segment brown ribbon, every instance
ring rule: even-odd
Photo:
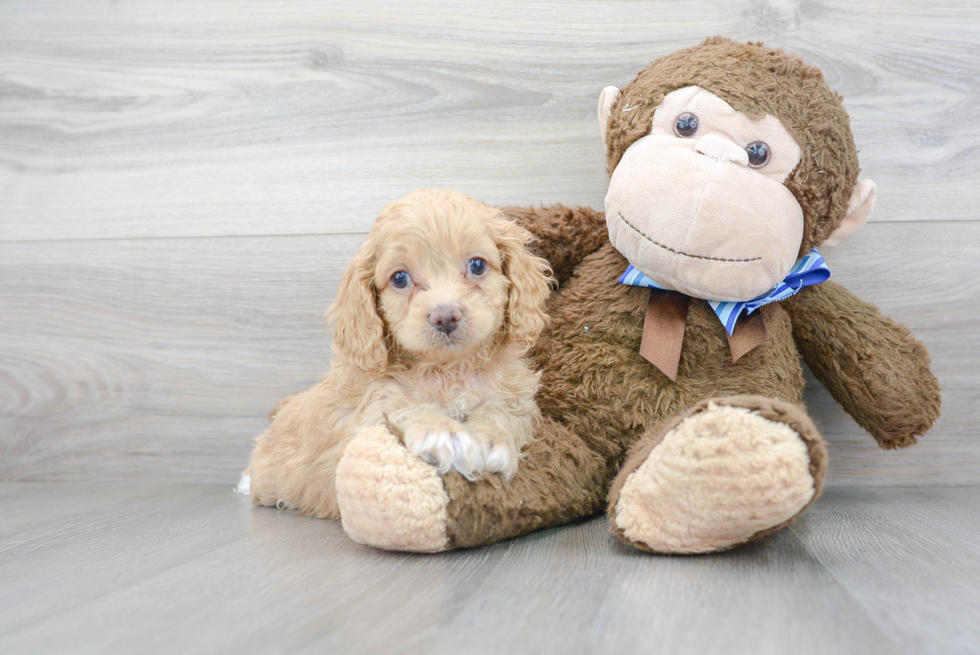
[[[639,353],[672,380],[676,380],[691,297],[678,292],[652,289],[646,309]],[[732,335],[727,335],[733,363],[757,346],[766,341],[768,337],[764,319],[760,310],[740,319]]]
[[[732,334],[728,338],[733,363],[737,362],[742,356],[767,340],[768,336],[764,319],[760,309],[751,314],[740,318]]]
[[[689,306],[691,298],[678,292],[652,289],[646,309],[643,327],[643,332],[639,353],[675,382],[680,358]]]

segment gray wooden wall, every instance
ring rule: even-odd
[[[871,223],[851,242],[824,253],[837,279],[913,328],[930,349],[944,389],[944,417],[917,447],[901,452],[881,452],[814,382],[806,400],[832,446],[832,484],[952,484],[978,481],[980,432],[975,423],[980,392],[980,220],[980,8],[975,1],[575,2],[551,1],[340,2],[7,0],[0,5],[0,480],[145,479],[232,483],[276,399],[309,386],[328,363],[329,335],[320,320],[350,256],[384,203],[416,187],[449,187],[494,204],[563,203],[601,207],[606,181],[594,107],[602,86],[624,84],[650,60],[716,33],[785,48],[822,67],[832,87],[845,95],[866,176],[878,182],[879,202]]]

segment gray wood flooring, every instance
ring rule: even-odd
[[[793,528],[734,552],[702,557],[661,557],[627,549],[611,536],[602,517],[480,549],[427,556],[388,553],[355,544],[344,535],[338,522],[298,517],[286,511],[255,507],[227,487],[197,485],[0,482],[0,652],[377,653],[797,653],[980,653],[980,487],[909,488],[864,486],[832,488]]]

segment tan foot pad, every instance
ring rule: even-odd
[[[790,520],[806,507],[815,492],[807,446],[797,432],[786,424],[769,420],[748,409],[710,403],[704,410],[685,419],[665,435],[663,440],[625,481],[616,505],[613,517],[616,531],[639,547],[663,553],[700,553],[721,550],[746,542],[755,535]]]
[[[383,549],[419,552],[436,552],[447,549],[447,511],[448,497],[441,478],[434,468],[406,450],[404,446],[382,426],[361,431],[347,446],[337,468],[336,491],[344,530],[354,541]]]

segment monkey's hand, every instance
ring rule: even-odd
[[[604,214],[585,207],[568,207],[558,204],[538,207],[506,207],[500,208],[504,215],[532,234],[536,240],[529,245],[532,252],[548,261],[559,284],[570,278],[574,267],[588,255],[595,251],[608,241],[608,236]]]
[[[781,303],[791,317],[795,339],[806,363],[831,394],[855,420],[873,436],[882,448],[891,449],[912,446],[932,425],[939,414],[941,399],[939,383],[930,370],[930,359],[926,349],[907,328],[883,316],[875,306],[861,300],[833,281],[801,289],[798,294]]]

